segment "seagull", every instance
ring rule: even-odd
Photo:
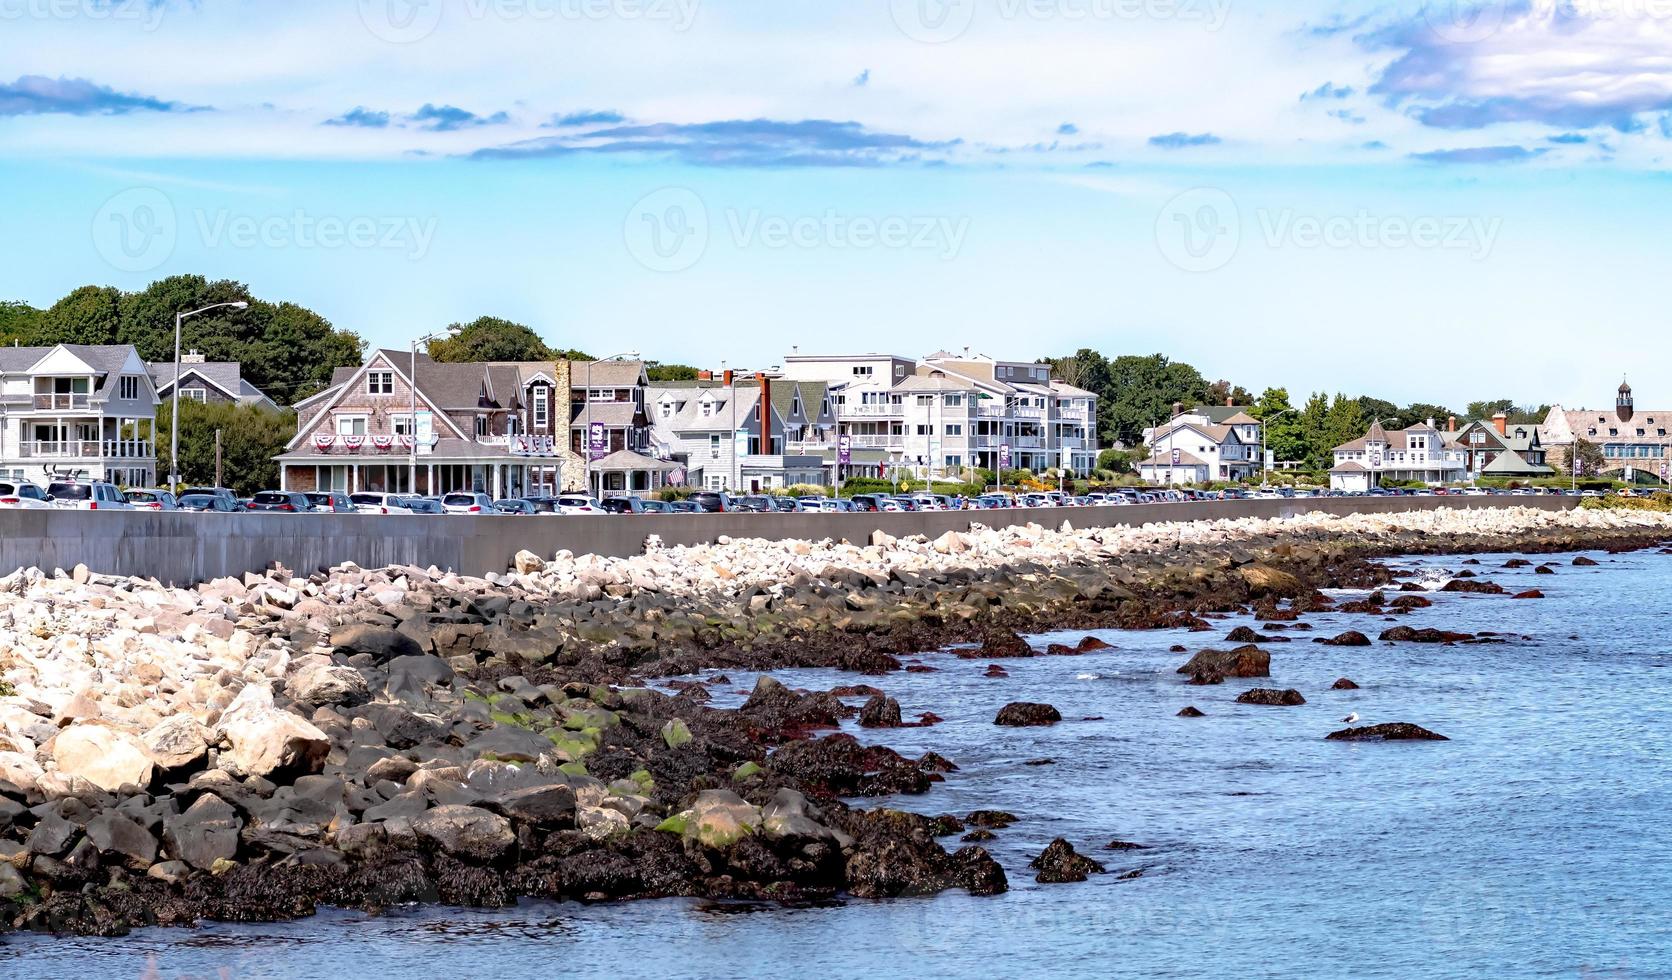
[[[1358,713],[1354,712],[1342,719],[1342,723],[1351,724],[1355,723],[1360,720]]]

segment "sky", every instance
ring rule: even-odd
[[[555,345],[707,366],[771,367],[787,353],[883,351],[915,357],[941,348],[1028,359],[1091,347],[1108,354],[1163,352],[1235,383],[1459,405],[1481,398],[1601,406],[1628,375],[1643,405],[1672,395],[1654,369],[1672,358],[1661,298],[1672,218],[1672,0],[1446,0],[1378,3],[1292,0],[0,0],[0,297],[43,305],[87,282],[133,288],[179,272],[242,280],[260,297],[298,301],[378,345],[400,346],[451,323],[492,314],[530,324]]]

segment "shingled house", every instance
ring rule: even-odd
[[[361,367],[338,369],[328,389],[296,404],[298,433],[279,458],[281,489],[405,492],[433,495],[459,490],[477,491],[501,498],[579,490],[584,484],[584,465],[570,438],[570,364],[565,361],[440,363],[421,353],[416,358],[416,393],[410,381],[415,361],[408,351],[375,349]]]

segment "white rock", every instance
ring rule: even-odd
[[[52,755],[55,766],[61,774],[83,778],[101,789],[112,791],[126,784],[142,786],[148,784],[154,771],[152,759],[142,742],[134,735],[102,724],[78,723],[65,728],[52,741]]]
[[[222,714],[217,731],[218,737],[228,744],[230,750],[221,757],[245,774],[264,776],[282,767],[292,771],[318,772],[330,747],[329,739],[317,728],[299,716],[275,707],[271,688],[263,681],[247,684]]]

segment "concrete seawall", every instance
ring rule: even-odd
[[[548,556],[560,550],[616,556],[640,553],[645,537],[654,532],[667,544],[701,544],[722,536],[817,540],[831,537],[863,542],[877,529],[898,536],[966,529],[972,520],[995,528],[1035,522],[1053,527],[1066,520],[1078,527],[1132,525],[1197,519],[1294,517],[1311,511],[1338,515],[1452,508],[1523,507],[1562,511],[1577,505],[1574,498],[1542,497],[1517,498],[1443,497],[1233,501],[1088,508],[929,513],[762,514],[566,517],[453,517],[112,512],[0,510],[0,575],[27,566],[70,569],[81,563],[98,572],[156,579],[180,585],[262,569],[273,561],[304,574],[349,560],[367,568],[393,564],[432,565],[474,575],[505,570],[516,551],[526,549]]]

